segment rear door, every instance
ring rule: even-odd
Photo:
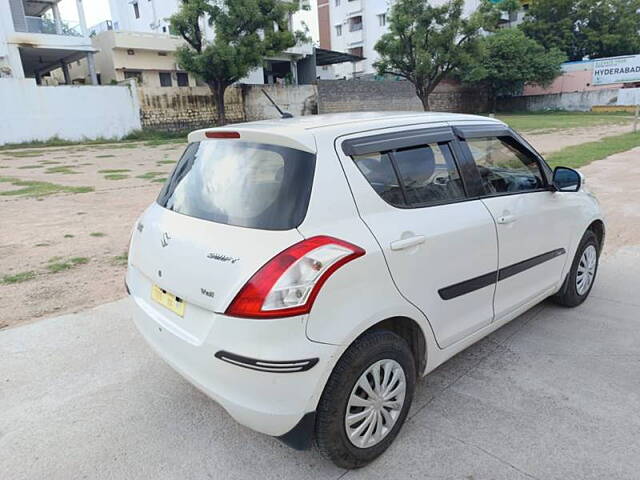
[[[506,127],[493,125],[456,127],[456,132],[461,138],[461,149],[476,165],[476,175],[482,185],[479,194],[495,220],[498,234],[499,268],[494,307],[497,320],[520,307],[548,293],[559,284],[567,257],[567,250],[573,225],[572,216],[573,206],[563,201],[563,197],[550,190],[547,168],[539,156]]]
[[[457,148],[451,128],[442,124],[420,128],[415,126],[349,136],[338,139],[336,146],[353,192],[360,215],[376,237],[383,251],[392,276],[401,294],[427,316],[440,346],[446,347],[489,324],[493,318],[493,299],[497,261],[496,225],[482,201],[468,199],[465,185],[457,160]]]

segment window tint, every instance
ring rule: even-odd
[[[352,156],[357,166],[377,193],[386,201],[392,205],[397,206],[404,206],[405,204],[403,195],[396,175],[394,171],[388,154],[378,153],[371,154]]]
[[[297,150],[279,146],[223,139],[198,142],[189,145],[162,190],[157,201],[161,206],[182,214],[219,223],[268,230],[285,230],[297,227],[303,220],[307,210],[315,166],[315,155]]]
[[[486,137],[470,139],[466,141],[480,173],[485,192],[489,194],[495,194],[533,191],[544,187],[544,183],[539,166],[535,159],[517,149],[508,137]]]
[[[431,145],[395,151],[394,156],[409,204],[431,204],[462,199],[465,195],[460,177],[454,163],[449,147],[445,145]]]
[[[352,156],[355,163],[374,189],[385,201],[395,206],[424,206],[455,201],[465,198],[464,190],[448,144],[434,144],[388,152]]]

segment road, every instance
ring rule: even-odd
[[[411,415],[393,446],[383,457],[360,471],[344,472],[322,459],[316,451],[294,452],[274,439],[253,432],[235,423],[223,410],[183,380],[151,352],[132,326],[129,300],[121,300],[80,313],[56,317],[0,332],[0,478],[9,480],[93,478],[106,479],[346,479],[409,478],[432,479],[637,479],[640,465],[640,248],[626,247],[606,257],[590,299],[577,309],[562,309],[546,301],[457,356],[419,382]]]

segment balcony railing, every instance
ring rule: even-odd
[[[24,16],[26,28],[20,28],[16,24],[16,31],[22,31],[30,33],[54,34],[59,34],[67,36],[76,36],[80,37],[83,36],[80,25],[62,20],[60,23],[60,33],[58,33],[55,21],[45,17],[40,17]]]

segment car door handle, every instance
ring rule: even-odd
[[[405,238],[391,242],[390,246],[391,250],[395,251],[409,248],[415,246],[419,245],[425,242],[425,236],[420,235]]]
[[[509,224],[515,222],[517,218],[515,215],[503,215],[497,218],[497,223],[500,224]]]

